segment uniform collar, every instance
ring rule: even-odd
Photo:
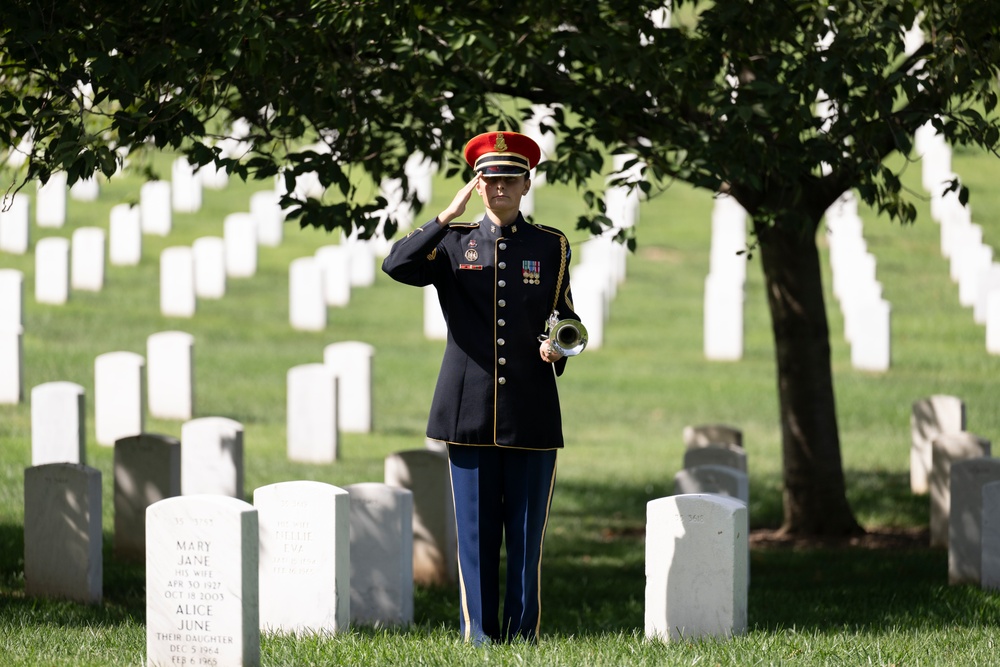
[[[518,233],[519,230],[523,230],[528,224],[519,211],[517,219],[507,226],[501,226],[493,222],[488,215],[484,217],[479,226],[486,231],[493,237],[510,237]]]

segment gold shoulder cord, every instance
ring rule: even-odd
[[[564,278],[566,267],[566,260],[567,240],[565,236],[560,235],[560,265],[557,279],[557,283],[552,311],[555,311],[557,306],[561,290],[561,286]]]

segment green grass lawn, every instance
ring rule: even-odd
[[[723,421],[742,428],[749,461],[752,528],[773,528],[781,523],[781,451],[772,338],[758,258],[748,268],[744,358],[738,362],[707,362],[702,355],[702,292],[709,259],[711,197],[678,184],[641,206],[638,251],[628,259],[628,275],[612,305],[603,345],[572,360],[560,382],[567,446],[562,452],[546,550],[541,643],[476,650],[459,642],[456,589],[417,588],[415,625],[395,632],[357,628],[336,637],[261,637],[263,665],[478,664],[606,665],[721,664],[987,664],[995,662],[1000,600],[996,593],[947,584],[947,553],[941,549],[755,548],[751,555],[748,634],[731,640],[661,644],[643,640],[645,504],[669,493],[683,457],[682,430],[688,424]],[[24,393],[39,383],[64,379],[84,386],[87,399],[87,463],[103,475],[104,604],[93,606],[25,598],[23,575],[23,471],[30,463],[29,404],[0,407],[0,665],[137,665],[145,661],[144,571],[113,558],[112,448],[97,446],[93,430],[93,362],[99,354],[123,349],[145,355],[146,337],[162,330],[183,330],[195,336],[196,415],[232,417],[245,425],[247,495],[265,484],[307,478],[337,485],[382,480],[384,456],[394,451],[423,447],[423,429],[444,343],[423,340],[421,291],[392,282],[379,271],[374,286],[354,290],[349,307],[331,309],[326,332],[293,332],[287,320],[288,263],[340,237],[287,223],[281,247],[261,249],[256,277],[230,281],[222,301],[201,300],[192,319],[167,318],[159,314],[159,251],[170,245],[188,245],[198,236],[221,235],[225,213],[249,209],[249,194],[266,185],[232,182],[224,191],[208,191],[198,214],[176,214],[169,238],[143,237],[143,260],[138,267],[108,267],[103,292],[75,292],[63,307],[34,303],[34,257],[0,254],[0,266],[25,272]],[[958,290],[939,251],[939,230],[923,201],[917,224],[902,228],[864,209],[866,241],[878,260],[878,277],[892,306],[893,368],[880,374],[852,370],[840,312],[828,293],[838,417],[849,499],[861,523],[871,529],[920,529],[928,524],[928,499],[909,494],[909,420],[911,401],[936,393],[954,394],[966,401],[969,430],[992,440],[1000,434],[997,386],[1000,359],[986,354],[984,330],[958,302]],[[341,435],[341,460],[329,465],[292,463],[285,456],[285,373],[294,365],[321,361],[324,345],[357,339],[374,345],[374,432]],[[1000,248],[1000,167],[995,158],[958,153],[953,166],[972,190],[973,220],[984,227],[984,241]],[[99,202],[69,202],[69,222],[60,230],[31,228],[32,241],[92,224],[106,228],[111,205],[137,198],[139,180],[127,176],[103,185]],[[546,185],[536,190],[536,220],[565,229],[576,249],[586,238],[572,227],[583,206],[571,190]],[[426,218],[446,205],[461,183],[438,178]],[[148,418],[146,430],[179,437],[181,423]],[[905,180],[919,191],[919,162]]]

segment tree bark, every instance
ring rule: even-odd
[[[784,515],[782,531],[791,534],[815,536],[841,536],[863,532],[846,499],[833,385],[828,325],[814,224],[794,224],[802,221],[780,221],[770,227],[755,223],[773,328],[777,366],[777,377],[782,429]]]

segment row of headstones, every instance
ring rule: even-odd
[[[321,331],[326,329],[328,321],[328,307],[343,307],[349,305],[352,287],[369,287],[375,283],[376,245],[368,241],[344,240],[341,244],[321,246],[313,255],[294,259],[289,266],[289,320],[293,329],[304,331]]]
[[[851,190],[843,194],[825,213],[830,251],[830,261],[834,295],[840,306],[844,323],[844,337],[850,346],[852,367],[862,370],[880,372],[888,370],[891,365],[891,304],[883,298],[882,287],[876,276],[876,258],[868,251],[863,235],[862,222],[857,212],[857,198]],[[902,33],[907,53],[912,53],[923,42],[923,33],[918,18],[911,27]],[[817,115],[825,120],[824,132],[836,117],[836,107],[824,93],[817,97]],[[833,33],[829,33],[826,38],[833,39]]]
[[[851,345],[851,361],[855,368],[877,371],[887,370],[890,364],[890,305],[881,296],[881,286],[875,278],[875,259],[866,251],[855,198],[848,192],[827,213],[835,294],[843,312],[846,338]],[[703,317],[703,347],[705,358],[712,360],[734,361],[742,358],[744,329],[743,319],[746,273],[746,211],[729,195],[719,194],[714,198],[709,273],[705,281]]]
[[[329,344],[324,349],[322,362],[302,364],[290,368],[286,374],[287,400],[287,455],[290,461],[314,463],[331,463],[339,460],[339,436],[341,432],[370,433],[373,427],[372,406],[372,367],[375,349],[371,346],[358,340]]]
[[[236,498],[213,495],[170,496],[143,507],[145,541],[147,664],[173,664],[191,657],[215,658],[215,664],[258,664],[260,632],[337,633],[351,624],[405,625],[411,622],[414,574],[408,542],[414,540],[413,491],[378,483],[360,483],[340,488],[319,482],[299,481],[273,484],[255,490],[252,505]],[[647,509],[646,635],[651,638],[680,639],[741,634],[747,627],[747,561],[746,507],[741,501],[714,495],[690,494],[652,500]],[[99,602],[103,575],[100,544],[100,471],[74,464],[51,464],[25,470],[25,593]],[[448,459],[427,451],[446,465]]]
[[[141,253],[141,234],[168,236],[172,229],[172,212],[192,212],[200,209],[200,180],[184,159],[180,158],[173,163],[173,181],[148,181],[140,187],[138,206],[119,204],[112,208],[109,222],[110,262],[115,265],[133,265],[138,263]],[[26,254],[30,247],[30,197],[23,193],[17,193],[4,202],[5,206],[0,214],[0,250],[14,254]],[[255,240],[264,246],[277,246],[282,242],[284,214],[278,203],[279,193],[277,189],[256,191],[250,198],[250,212],[239,214],[254,217],[257,224]],[[66,174],[58,171],[46,184],[38,186],[35,198],[35,220],[39,228],[62,228],[67,218],[67,197]]]
[[[184,331],[165,331],[148,336],[146,357],[126,350],[106,353],[95,358],[94,383],[95,400],[94,425],[98,445],[111,446],[120,438],[144,433],[146,412],[160,419],[192,420],[195,410],[194,337]],[[365,433],[372,430],[372,363],[374,347],[358,341],[345,341],[325,346],[323,363],[297,367],[288,372],[288,449],[291,460],[336,461],[339,431]],[[31,392],[32,460],[34,465],[51,462],[85,463],[85,389],[77,383],[55,380],[35,386]],[[0,376],[6,377],[9,369],[0,357]]]
[[[278,205],[278,194],[272,191],[260,191],[251,196],[251,214],[232,214],[226,217],[224,238],[208,237],[197,239],[192,248],[167,248],[161,256],[161,311],[166,315],[189,316],[193,314],[197,297],[219,298],[224,294],[226,277],[250,277],[256,272],[257,244],[276,245],[280,243],[284,216]],[[103,229],[87,227],[74,230],[72,241],[59,237],[43,238],[36,245],[36,300],[41,303],[62,304],[68,300],[71,288],[99,291],[104,283],[105,234]],[[174,184],[163,181],[148,182],[142,186],[139,206],[118,205],[112,208],[110,224],[110,259],[113,264],[134,265],[140,261],[142,233],[169,234],[171,210],[181,208],[170,193],[180,190],[188,192],[197,185],[192,171],[182,159],[174,162]],[[23,398],[23,273],[12,269],[0,271],[0,363],[0,403],[19,403]],[[0,211],[0,250],[24,254],[29,248],[29,202],[26,195],[16,194],[8,210]],[[38,187],[39,224],[59,228],[65,221],[65,173]],[[368,281],[374,280],[373,262],[369,261]],[[157,401],[152,397],[152,408],[155,415]],[[351,275],[355,278],[361,273],[355,270]]]
[[[223,237],[207,236],[196,239],[191,246],[165,247],[160,256],[160,311],[165,316],[188,318],[195,316],[198,299],[220,299],[226,294],[227,278],[249,278],[257,274],[258,246],[277,246],[281,243],[284,218],[275,190],[261,190],[250,196],[250,213],[230,213],[223,219]],[[292,326],[298,330],[324,330],[327,322],[327,306],[346,306],[352,287],[369,286],[375,282],[375,242],[345,239],[345,243],[323,247],[313,257],[294,260],[289,267],[289,315]],[[63,304],[68,301],[71,289],[97,291],[103,289],[105,268],[105,231],[98,227],[83,227],[73,231],[72,241],[61,237],[43,238],[36,243],[35,299],[40,303]],[[136,265],[140,262],[143,233],[167,236],[171,228],[171,210],[178,210],[177,195],[171,209],[171,192],[177,193],[181,174],[188,173],[186,191],[196,186],[190,170],[179,170],[176,165],[187,162],[175,161],[174,182],[154,181],[142,185],[139,206],[118,205],[112,209],[109,230],[110,262],[117,265]],[[0,215],[0,249],[24,255],[29,249],[28,201],[26,195],[16,195],[13,209]],[[12,239],[5,245],[2,239]]]
[[[251,213],[230,213],[224,221],[224,237],[199,237],[191,247],[169,247],[162,252],[160,262],[160,307],[164,316],[193,317],[198,298],[219,299],[225,294],[226,278],[252,277],[257,269],[257,245],[280,244],[283,213],[277,203],[278,191],[261,191],[251,196]],[[373,255],[378,255],[377,239],[369,242],[345,238],[342,247],[328,246],[313,257],[295,259],[290,266],[289,315],[293,328],[300,330],[323,330],[326,326],[326,306],[346,304],[351,286],[368,286],[374,281]],[[174,161],[173,182],[155,181],[142,185],[139,208],[118,205],[111,211],[111,263],[138,264],[142,232],[166,236],[171,231],[171,210],[197,210],[200,206],[200,175],[213,173],[209,170],[194,172],[182,157]],[[70,285],[99,291],[104,281],[104,232],[99,228],[84,228],[74,233],[73,262],[70,262],[70,243],[63,239],[43,239],[37,275],[36,294],[41,302],[60,304],[68,300]],[[581,319],[587,321],[591,348],[601,347],[603,330],[617,286],[624,280],[625,248],[606,235],[587,241],[573,281]],[[634,225],[638,214],[638,191],[615,185],[606,192],[609,216],[618,228]],[[433,165],[422,159],[412,159],[407,165],[409,177],[416,183],[418,197],[429,197]],[[425,303],[425,332],[432,340],[447,336],[437,299],[426,298]],[[22,194],[15,207],[17,223],[9,223],[24,232],[12,234],[25,240],[11,251],[27,252],[27,201]],[[302,176],[295,193],[303,197],[321,196],[321,187]],[[554,134],[537,132],[539,141],[554,151]],[[391,201],[403,195],[391,191],[384,194]],[[46,190],[58,194],[57,179]],[[627,159],[620,155],[616,159],[620,167]],[[552,111],[539,107],[540,117]],[[345,268],[349,271],[349,283],[344,282]]]
[[[1000,459],[991,458],[991,441],[966,430],[966,409],[963,401],[955,396],[935,395],[913,402],[911,414],[911,445],[910,464],[911,492],[919,495],[928,494],[930,502],[930,546],[946,546],[949,552],[949,583],[977,583],[986,588],[1000,588]]]
[[[123,350],[97,355],[94,365],[94,426],[97,444],[110,447],[120,438],[139,434],[144,431],[147,408],[151,416],[164,419],[189,420],[194,417],[194,337],[184,331],[163,331],[147,337],[147,356]],[[54,461],[83,462],[86,405],[85,390],[81,385],[66,381],[53,381],[34,386],[31,391],[32,437],[32,458],[35,463]],[[0,372],[8,368],[0,365]]]
[[[852,366],[856,369],[879,372],[888,370],[891,364],[891,304],[883,298],[881,285],[876,276],[876,258],[868,250],[863,234],[863,224],[858,212],[858,203],[853,191],[845,192],[826,212],[826,218],[833,293],[841,309],[844,325],[844,337],[850,346]]]
[[[114,453],[114,554],[119,560],[137,562],[147,559],[149,533],[146,521],[148,507],[166,498],[222,496],[243,500],[243,429],[240,423],[220,418],[205,418],[185,423],[180,440],[167,435],[148,433],[117,440]],[[412,509],[409,515],[387,523],[388,535],[372,534],[378,523],[354,541],[384,545],[384,554],[366,554],[357,563],[357,570],[371,566],[373,557],[383,559],[376,569],[387,571],[369,578],[390,581],[395,592],[380,594],[392,602],[379,605],[384,610],[393,609],[375,619],[384,622],[408,622],[412,616],[404,611],[412,608],[412,584],[441,585],[457,582],[457,553],[447,454],[429,448],[392,453],[385,460],[384,489],[406,489],[412,498],[403,509]],[[74,492],[89,500],[79,503],[80,512],[95,508],[99,524],[101,498],[84,494],[95,474],[100,479],[100,473],[82,463],[56,462],[33,466],[25,472],[25,523],[28,593],[89,601],[101,600],[100,580],[90,575],[104,567],[91,561],[101,558],[100,525],[94,534],[83,528],[95,518],[79,516],[70,531],[87,537],[89,549],[65,549],[56,523],[70,518],[64,508],[54,511],[51,505],[63,498],[72,503]],[[317,508],[304,504],[286,506],[307,535]],[[396,507],[397,491],[383,491],[389,497],[379,502],[377,489],[368,505]],[[58,562],[66,558],[73,575],[53,572],[49,564]],[[49,559],[37,559],[39,553],[57,552]],[[406,524],[403,532],[391,530],[396,524]],[[404,576],[413,581],[401,587]],[[76,480],[79,486],[65,486]]]
[[[922,162],[922,186],[931,196],[931,218],[940,225],[940,248],[942,256],[949,260],[949,276],[958,286],[960,305],[972,309],[974,322],[985,325],[986,349],[989,354],[1000,354],[1000,263],[994,261],[994,249],[983,241],[983,231],[981,226],[972,222],[971,208],[960,201],[957,191],[947,191],[947,182],[959,177],[952,172],[951,147],[929,122],[918,130],[914,147]]]

